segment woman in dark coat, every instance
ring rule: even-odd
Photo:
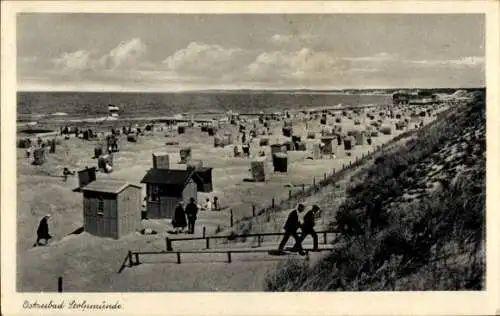
[[[35,247],[39,245],[40,245],[40,241],[43,239],[46,241],[45,246],[52,237],[49,233],[48,220],[50,217],[50,215],[45,215],[40,221],[37,231],[37,239],[35,244],[34,245]]]
[[[176,233],[183,232],[185,228],[187,225],[186,217],[183,205],[183,201],[180,201],[174,212],[174,217],[172,223],[173,226]]]

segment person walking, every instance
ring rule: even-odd
[[[141,217],[142,219],[146,219],[146,220],[148,219],[147,212],[147,197],[144,197],[141,205],[142,210],[141,211]]]
[[[213,199],[213,205],[212,210],[215,211],[219,211],[220,209],[219,201],[217,196],[216,195]]]
[[[47,245],[49,241],[52,237],[49,233],[48,221],[50,218],[50,214],[47,214],[40,220],[39,225],[37,231],[37,239],[34,245],[34,247],[41,245],[40,242],[43,238],[45,240],[45,244],[43,245]]]
[[[183,232],[185,228],[187,225],[185,213],[184,208],[184,202],[181,200],[176,208],[174,212],[174,217],[172,223],[175,233]]]
[[[190,198],[190,203],[186,206],[186,210],[185,212],[187,216],[188,224],[188,234],[194,234],[194,230],[195,224],[197,218],[198,208],[194,198]]]
[[[310,235],[313,239],[313,250],[311,251],[318,251],[318,236],[314,229],[315,223],[315,219],[319,213],[320,209],[317,205],[313,205],[312,209],[305,214],[303,219],[303,223],[301,227],[302,234],[301,239],[301,244],[308,235]]]
[[[297,233],[297,229],[301,227],[299,220],[298,214],[303,212],[305,208],[303,204],[299,204],[296,210],[294,210],[289,214],[286,222],[284,226],[285,233],[279,245],[278,250],[280,252],[282,252],[288,240],[291,235],[295,240],[295,244],[292,250],[298,250],[301,255],[305,254],[302,248],[301,244],[301,240]]]

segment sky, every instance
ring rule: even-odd
[[[216,89],[308,89],[387,88],[476,87],[485,85],[485,26],[483,14],[306,14],[300,15],[266,14],[127,14],[23,13],[17,16],[17,76],[18,90],[31,91],[170,91]]]

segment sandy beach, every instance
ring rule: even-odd
[[[400,119],[378,116],[382,108],[360,110],[359,114],[349,111],[342,116],[342,111],[336,111],[334,116],[328,115],[327,125],[340,127],[343,135],[352,130],[367,130],[378,120],[382,120],[382,126],[391,126],[391,135],[386,135],[379,132],[377,137],[371,137],[373,143],[354,146],[349,156],[343,146],[334,146],[335,158],[326,156],[321,159],[309,159],[313,145],[320,142],[322,126],[319,118],[306,119],[305,114],[299,113],[292,119],[294,134],[306,142],[306,151],[288,151],[288,173],[268,172],[266,182],[245,182],[245,178],[251,178],[250,163],[262,150],[265,154],[267,169],[272,170],[270,146],[259,146],[260,138],[269,138],[269,144],[281,143],[288,139],[282,135],[283,121],[269,121],[270,135],[259,135],[251,141],[251,157],[233,157],[233,146],[241,144],[237,125],[221,124],[217,134],[231,133],[235,143],[224,148],[214,147],[214,137],[202,132],[199,126],[187,128],[185,134],[178,134],[175,126],[168,127],[157,123],[152,131],[147,131],[135,142],[128,142],[126,136],[122,135],[119,141],[119,152],[114,154],[114,170],[111,174],[97,173],[97,179],[112,178],[138,184],[152,164],[152,153],[169,153],[171,169],[186,169],[186,164],[180,164],[179,150],[189,146],[192,150],[192,159],[213,168],[213,193],[198,193],[198,202],[217,196],[224,210],[218,211],[201,211],[197,223],[197,234],[201,234],[201,227],[205,227],[207,235],[226,234],[231,231],[229,215],[232,210],[235,221],[252,216],[252,205],[259,209],[269,206],[274,197],[276,205],[288,198],[289,194],[308,186],[361,157],[373,151],[396,136],[422,122],[427,125],[436,116],[410,117],[409,112],[401,117],[409,120],[408,129],[396,130],[395,125]],[[78,176],[70,176],[67,182],[63,182],[62,173],[64,166],[74,171],[97,165],[97,160],[92,158],[95,146],[102,141],[103,135],[101,139],[88,141],[74,137],[64,140],[56,148],[56,153],[47,154],[47,161],[41,166],[31,165],[32,160],[25,157],[25,149],[18,149],[17,158],[18,177],[17,181],[18,191],[17,249],[20,266],[18,270],[18,291],[51,291],[58,274],[79,276],[67,286],[67,291],[132,291],[136,289],[146,290],[143,285],[137,285],[137,281],[143,273],[154,276],[156,269],[167,269],[172,265],[148,265],[116,277],[112,277],[129,249],[142,250],[160,250],[165,248],[165,238],[171,228],[170,220],[142,220],[142,227],[157,230],[159,235],[149,236],[134,233],[118,240],[96,237],[84,233],[77,235],[70,234],[83,226],[82,193],[72,192],[78,185]],[[209,282],[200,287],[183,283],[170,283],[164,288],[147,290],[199,290],[216,289],[218,284],[224,284],[226,290],[245,284],[240,290],[258,290],[260,279],[229,281],[237,272],[218,268],[216,263],[207,266],[199,263],[193,263],[201,273],[213,274],[213,283]],[[47,213],[51,214],[51,233],[54,237],[49,247],[32,248],[39,219]],[[232,269],[243,271],[258,269],[254,273],[263,277],[265,271],[275,265],[279,260],[259,255],[248,259],[245,265],[231,265]],[[263,232],[280,231],[284,215],[276,214],[270,224],[252,229]],[[254,126],[261,131],[265,130],[255,117],[246,117],[247,131]],[[185,265],[180,265],[168,274],[181,275]],[[109,281],[95,281],[106,274]],[[268,263],[253,266],[251,260]],[[308,139],[307,134],[315,133],[315,139]],[[178,142],[180,145],[166,145],[166,142]],[[376,116],[373,120],[368,117],[368,112]],[[229,278],[223,283],[218,277]],[[187,279],[196,280],[194,275]],[[334,122],[340,117],[341,123]]]

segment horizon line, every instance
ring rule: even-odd
[[[173,90],[142,90],[126,89],[126,91],[122,90],[94,90],[88,89],[76,90],[55,90],[17,89],[15,93],[60,93],[64,92],[69,93],[81,92],[96,93],[175,93],[198,92],[226,92],[248,91],[291,92],[299,92],[303,91],[310,92],[332,92],[355,91],[362,91],[371,90],[376,91],[399,90],[444,90],[453,89],[457,90],[462,89],[466,90],[477,89],[486,89],[486,86],[466,87],[462,87],[457,87],[377,87],[355,88],[333,88],[329,89],[317,88],[220,88]]]

